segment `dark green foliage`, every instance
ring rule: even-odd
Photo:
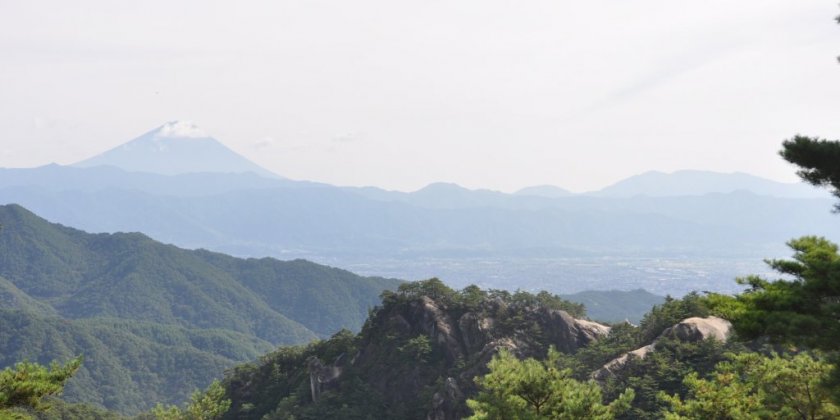
[[[708,377],[727,352],[746,350],[738,342],[722,344],[713,340],[691,343],[661,339],[656,350],[643,359],[633,359],[612,379],[603,384],[603,396],[597,385],[589,383],[592,372],[623,353],[651,343],[642,340],[642,336],[655,335],[687,317],[707,315],[706,298],[693,293],[682,299],[669,299],[645,317],[644,328],[625,323],[615,324],[608,336],[572,353],[550,353],[535,314],[565,304],[547,294],[530,295],[523,292],[485,291],[473,286],[456,292],[435,279],[406,285],[395,292],[383,292],[383,306],[376,307],[358,337],[346,332],[305,347],[282,348],[262,358],[258,363],[239,366],[224,381],[232,406],[227,419],[273,419],[370,418],[409,419],[424,418],[429,414],[433,394],[442,392],[446,378],[457,378],[466,399],[475,396],[479,389],[470,379],[487,373],[486,360],[473,357],[450,360],[445,345],[415,329],[420,306],[431,304],[426,293],[434,293],[438,300],[432,302],[454,320],[468,312],[496,320],[492,337],[519,337],[517,342],[538,360],[548,358],[559,383],[558,393],[590,402],[568,407],[591,407],[594,413],[608,418],[618,412],[605,409],[602,403],[618,400],[631,405],[621,418],[661,418],[666,402],[659,397],[661,391],[684,397],[690,391],[683,378],[696,371],[701,379]],[[312,358],[343,369],[340,380],[326,385],[316,404],[312,402],[308,365]],[[491,402],[519,398],[508,392],[501,400],[488,397],[475,401],[488,403],[480,408],[492,418]],[[463,418],[473,413],[462,402],[451,410]],[[631,404],[621,394],[628,389],[635,389],[635,398]],[[531,361],[528,365],[532,372],[537,364],[548,371],[544,362]]]
[[[469,285],[458,292],[458,300],[461,306],[467,311],[474,311],[479,309],[481,304],[487,297],[487,292],[474,285]]]
[[[99,319],[67,320],[51,317],[42,317],[19,311],[0,310],[0,365],[9,365],[25,359],[46,363],[54,359],[66,359],[78,353],[85,354],[86,362],[65,388],[64,397],[69,401],[94,403],[127,413],[134,413],[148,408],[156,402],[179,403],[189,397],[191,390],[205,386],[227,368],[253,359],[273,347],[267,342],[232,331],[188,329],[183,327],[117,319]]]
[[[379,294],[384,290],[393,290],[405,282],[377,277],[362,277],[345,270],[317,264],[304,260],[280,261],[271,258],[251,259],[241,259],[207,251],[197,251],[197,255],[219,270],[226,272],[262,299],[272,309],[303,325],[320,337],[327,337],[344,328],[358,331],[365,321],[368,309],[380,303]]]
[[[644,345],[639,338],[639,328],[627,323],[620,323],[612,326],[609,335],[579,350],[573,355],[567,355],[559,360],[563,367],[571,369],[575,378],[581,380],[588,379],[593,372],[612,360],[626,352],[634,350]]]
[[[156,405],[151,411],[151,416],[155,420],[219,420],[229,409],[231,401],[225,397],[225,390],[219,381],[215,381],[204,391],[195,391],[184,408],[180,408],[174,405],[168,406],[161,404]]]
[[[836,367],[840,359],[838,352],[840,345],[840,255],[836,245],[821,237],[804,237],[789,242],[789,246],[794,250],[793,260],[772,260],[767,263],[787,278],[771,281],[753,275],[738,281],[751,288],[736,297],[712,296],[715,310],[732,321],[737,333],[745,338],[769,337],[772,341],[807,348],[825,350],[835,365],[830,380],[835,390],[836,400],[840,402],[840,368]]]
[[[833,195],[840,198],[840,141],[832,141],[798,135],[792,139],[784,141],[780,155],[787,161],[796,165],[800,168],[797,173],[802,179],[816,186],[831,187]],[[840,212],[840,203],[834,208]]]
[[[446,304],[450,304],[454,303],[458,300],[459,294],[453,289],[447,286],[437,278],[432,278],[424,281],[410,282],[401,284],[398,289],[398,294],[407,299],[415,299],[424,296],[428,297],[433,300]]]
[[[409,361],[426,362],[433,349],[430,341],[428,337],[424,335],[419,335],[416,337],[408,340],[405,345],[398,347],[399,352],[403,354]]]
[[[0,206],[0,221],[6,226],[0,237],[0,275],[32,298],[48,303],[65,318],[85,318],[101,316],[143,320],[199,328],[224,328],[256,336],[276,344],[293,344],[307,341],[319,335],[325,336],[341,328],[359,329],[368,309],[378,302],[377,296],[384,289],[398,287],[399,281],[376,278],[363,278],[348,272],[303,261],[284,262],[272,259],[239,259],[206,251],[189,251],[156,242],[140,234],[91,234],[49,223],[18,206]]]
[[[771,281],[755,276],[739,279],[740,284],[750,285],[750,289],[732,299],[721,298],[717,303],[716,309],[731,318],[739,334],[747,338],[766,336],[778,341],[832,351],[837,349],[840,344],[840,258],[837,245],[819,237],[804,237],[788,243],[794,251],[793,260],[772,260],[767,262],[773,268],[789,278]]]
[[[353,369],[345,373],[350,379],[340,381],[339,388],[324,394],[318,404],[312,404],[307,361],[315,357],[327,363],[344,360],[353,357],[358,349],[359,337],[345,330],[338,333],[328,340],[315,342],[306,346],[283,347],[260,358],[257,363],[240,365],[228,374],[224,381],[228,396],[232,401],[231,408],[225,418],[234,419],[268,419],[322,419],[326,418],[365,419],[391,418],[379,396]]]
[[[649,343],[657,337],[667,328],[687,318],[694,317],[707,317],[711,312],[708,306],[708,299],[694,292],[692,292],[680,299],[675,299],[668,296],[663,304],[654,306],[643,318],[639,326],[639,341],[643,343]]]
[[[606,398],[614,398],[627,388],[632,388],[637,393],[630,410],[621,417],[628,419],[654,419],[661,418],[661,412],[668,406],[659,396],[660,391],[671,395],[685,396],[689,389],[682,379],[687,375],[697,371],[703,378],[711,373],[717,363],[726,360],[726,352],[745,350],[739,343],[722,344],[714,340],[706,340],[695,343],[690,343],[673,340],[660,340],[655,350],[642,359],[637,358],[630,360],[620,374],[605,384],[604,393]]]
[[[56,315],[56,312],[50,305],[33,298],[28,295],[5,278],[0,277],[0,308],[9,309],[16,309],[25,311],[30,313],[44,315],[48,316],[52,315]]]
[[[712,389],[701,387],[718,380],[721,364],[735,357],[755,361],[765,357],[732,338],[726,344],[713,340],[688,342],[659,337],[655,349],[642,358],[632,358],[599,387],[590,381],[593,372],[618,355],[651,343],[641,338],[654,335],[686,318],[708,315],[710,298],[693,293],[681,299],[670,298],[646,316],[642,328],[626,323],[615,324],[608,336],[574,352],[564,354],[553,352],[537,338],[530,336],[531,341],[517,341],[517,349],[529,348],[529,354],[518,354],[517,358],[534,357],[530,361],[520,362],[510,355],[497,371],[521,375],[520,379],[506,382],[505,375],[486,376],[488,359],[467,358],[452,360],[446,354],[446,344],[418,332],[416,322],[424,322],[427,312],[416,312],[423,306],[435,305],[452,318],[470,312],[495,319],[498,323],[492,333],[495,338],[509,338],[512,331],[529,335],[538,322],[522,308],[543,301],[536,296],[494,290],[484,291],[472,286],[456,292],[434,279],[383,293],[383,305],[372,310],[370,318],[359,335],[344,331],[327,340],[300,347],[283,347],[253,363],[240,366],[231,371],[224,380],[226,395],[233,402],[225,419],[406,419],[427,418],[434,396],[446,389],[447,378],[457,378],[464,396],[449,410],[459,418],[477,414],[482,418],[540,418],[526,413],[538,405],[543,408],[568,413],[566,418],[613,417],[628,419],[662,419],[675,401],[717,397],[738,394],[724,383]],[[813,379],[772,360],[749,366],[770,366],[762,371],[765,390],[804,383],[815,385],[826,371],[823,363]],[[341,368],[340,380],[325,383],[317,404],[312,400],[309,365],[317,358],[323,365]],[[781,404],[771,394],[761,391],[768,404]],[[422,291],[433,291],[444,304],[429,299]],[[473,398],[474,414],[462,401]],[[630,402],[625,391],[634,389],[635,398]],[[547,309],[539,306],[530,308],[532,314]],[[604,403],[620,400],[611,410]],[[780,413],[790,411],[780,405],[775,410]],[[503,411],[511,403],[515,411]],[[468,380],[482,376],[477,384]],[[510,331],[503,330],[507,318]],[[815,394],[824,395],[824,390],[814,390]],[[835,409],[824,404],[821,409]]]
[[[175,404],[183,402],[192,390],[204,388],[225,369],[268,351],[273,345],[302,343],[344,328],[359,329],[369,308],[375,305],[382,290],[399,286],[396,280],[370,278],[300,260],[287,262],[270,259],[240,259],[206,251],[190,251],[159,243],[141,234],[90,234],[46,222],[17,205],[0,206],[0,300],[0,368],[27,358],[43,362],[85,354],[88,362],[67,386],[65,397],[70,401],[89,402],[130,414],[147,409],[156,402]]]
[[[474,413],[469,420],[488,420],[527,419],[531,420],[570,419],[610,420],[627,409],[634,396],[633,390],[627,390],[609,404],[604,404],[600,387],[593,381],[581,382],[571,378],[571,371],[558,369],[557,365],[560,354],[551,348],[545,361],[538,361],[532,358],[520,360],[504,350],[494,357],[488,365],[489,373],[477,379],[480,389],[474,399],[470,399],[467,403]]]
[[[554,294],[544,291],[533,294],[519,289],[513,293],[503,290],[494,290],[484,291],[474,285],[470,285],[459,291],[452,289],[435,277],[427,280],[412,282],[407,282],[400,285],[396,292],[386,291],[381,297],[384,303],[401,302],[407,302],[426,296],[437,302],[446,306],[455,313],[460,314],[471,311],[481,310],[481,303],[486,302],[487,299],[496,300],[505,304],[513,312],[521,312],[528,309],[541,308],[552,310],[563,310],[573,317],[578,318],[586,318],[586,310],[584,304],[572,302]]]
[[[586,310],[583,304],[573,302],[569,301],[545,291],[541,291],[536,294],[533,294],[518,290],[511,296],[512,305],[519,307],[540,307],[550,309],[566,311],[571,316],[577,318],[586,318]]]
[[[836,419],[840,414],[840,408],[830,401],[828,390],[820,386],[831,369],[830,365],[807,354],[781,356],[774,354],[767,356],[755,353],[728,354],[729,360],[719,363],[707,380],[694,373],[687,375],[683,381],[689,391],[686,399],[663,392],[659,395],[670,407],[666,416],[669,420],[686,419],[759,419],[788,420],[811,419]]]
[[[21,414],[14,414],[24,412],[40,412],[48,410],[51,406],[43,400],[47,397],[59,395],[63,390],[65,384],[79,368],[82,362],[82,357],[70,361],[62,366],[55,362],[50,363],[49,367],[29,362],[19,362],[12,367],[8,367],[0,371],[0,418],[26,417]]]
[[[424,312],[423,305],[433,305],[444,316],[454,321],[468,312],[480,318],[489,317],[499,321],[493,332],[500,338],[515,334],[539,356],[546,356],[549,346],[539,334],[539,314],[557,309],[571,310],[577,315],[584,314],[581,305],[568,302],[548,293],[531,294],[526,292],[484,291],[473,285],[458,291],[450,288],[437,279],[402,284],[395,292],[387,291],[382,294],[383,304],[373,309],[359,336],[345,331],[325,341],[316,342],[304,347],[284,347],[260,359],[258,363],[238,366],[224,380],[232,404],[228,419],[316,419],[331,418],[354,419],[410,419],[425,418],[431,408],[433,395],[443,390],[446,378],[458,378],[466,392],[473,392],[472,377],[485,370],[486,361],[474,357],[454,358],[447,345],[419,329],[418,325],[429,321],[430,312]],[[315,359],[343,370],[339,381],[326,384],[317,404],[312,402],[308,364]],[[469,412],[462,399],[452,410],[465,417]],[[452,344],[462,349],[463,343]]]
[[[36,413],[35,416],[38,420],[126,420],[128,419],[115,412],[106,410],[90,404],[74,403],[68,403],[62,400],[56,398],[49,401],[51,407],[48,411]]]
[[[603,384],[605,401],[616,398],[626,389],[635,389],[635,397],[630,410],[619,417],[630,419],[652,419],[661,418],[661,412],[665,404],[658,396],[660,391],[666,390],[670,394],[684,395],[688,389],[683,382],[684,376],[697,371],[703,378],[710,374],[717,363],[725,359],[725,352],[746,350],[742,344],[732,341],[726,344],[711,340],[689,343],[671,339],[659,339],[655,351],[649,352],[644,359],[631,358],[625,366]],[[682,299],[667,298],[665,303],[657,306],[644,316],[641,326],[637,327],[627,323],[614,324],[609,335],[571,354],[560,357],[558,361],[560,367],[571,369],[573,377],[579,380],[588,380],[594,371],[622,354],[649,344],[667,328],[689,317],[708,315],[707,298],[691,292]]]

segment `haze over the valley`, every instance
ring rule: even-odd
[[[245,257],[302,258],[366,274],[411,279],[439,276],[458,287],[472,283],[495,288],[547,289],[561,294],[593,289],[646,289],[655,293],[679,295],[695,289],[727,291],[739,290],[732,278],[767,270],[761,258],[786,256],[785,240],[817,232],[830,238],[840,238],[829,209],[832,201],[827,192],[802,183],[782,183],[743,173],[726,174],[706,171],[648,172],[584,194],[574,194],[557,187],[537,186],[510,194],[488,190],[474,190],[450,183],[435,183],[410,193],[291,180],[276,175],[240,156],[193,122],[171,121],[71,166],[51,165],[25,169],[0,169],[0,203],[17,203],[52,221],[94,232],[142,232],[158,240],[189,248],[203,248]]]
[[[409,7],[383,2],[251,2],[228,4],[146,2],[117,7],[93,0],[85,8],[64,4],[3,3],[0,7],[0,134],[0,204],[17,204],[48,220],[92,232],[141,232],[156,240],[191,249],[202,248],[242,257],[301,258],[369,275],[415,280],[438,276],[457,288],[474,282],[484,287],[573,293],[589,289],[638,289],[680,295],[692,290],[738,291],[735,276],[768,272],[762,259],[788,256],[785,240],[814,233],[839,240],[829,193],[797,181],[794,169],[777,156],[781,141],[798,133],[826,135],[840,131],[840,75],[835,60],[833,5],[782,1],[677,3],[652,0],[572,4],[544,1],[516,4],[497,1],[431,2]]]

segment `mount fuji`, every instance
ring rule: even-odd
[[[171,121],[130,141],[98,155],[71,165],[77,167],[112,166],[131,172],[143,172],[167,175],[194,173],[254,173],[263,177],[276,178],[280,177],[231,150],[207,134],[192,122],[184,121]]]

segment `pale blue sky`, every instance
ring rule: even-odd
[[[832,19],[840,10],[834,0],[718,0],[470,1],[141,1],[0,1],[0,167],[22,167],[78,161],[133,138],[169,120],[189,119],[233,149],[283,176],[347,185],[372,185],[409,191],[438,180],[508,191],[535,184],[552,184],[579,191],[593,189],[647,170],[701,169],[745,172],[780,180],[794,180],[793,170],[775,155],[782,140],[798,133],[840,138],[840,69],[834,57],[840,54],[840,28]]]

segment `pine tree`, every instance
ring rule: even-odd
[[[547,359],[541,362],[531,358],[521,361],[503,349],[488,365],[490,371],[487,375],[475,379],[481,389],[476,397],[467,401],[468,406],[476,413],[469,419],[476,420],[554,419],[571,420],[583,419],[606,420],[613,419],[618,414],[628,409],[634,396],[633,390],[628,389],[610,404],[603,404],[601,389],[594,381],[582,382],[573,379],[571,369],[557,369],[560,353],[551,348]]]

